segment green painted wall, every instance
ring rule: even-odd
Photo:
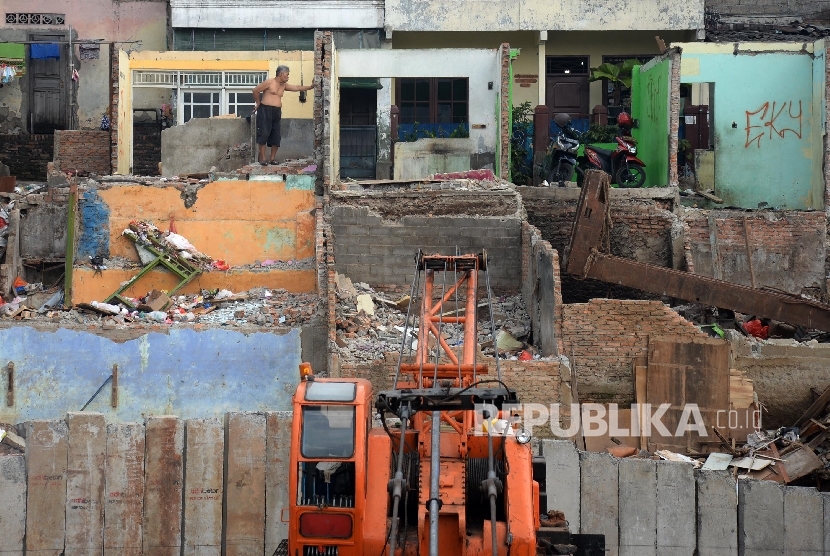
[[[646,180],[644,186],[666,186],[669,182],[669,94],[671,63],[670,60],[653,61],[632,71],[632,117],[639,121],[639,126],[631,132],[637,140],[638,156],[646,165]]]
[[[747,43],[736,53],[733,45],[706,51],[695,51],[694,46],[683,52],[681,66],[681,83],[714,83],[715,189],[726,205],[753,208],[768,206],[783,209],[821,209],[824,205],[823,192],[821,131],[823,127],[824,49],[822,43],[812,57],[809,52],[793,49],[789,51],[762,51]]]

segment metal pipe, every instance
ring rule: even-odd
[[[440,412],[434,411],[432,415],[431,446],[430,475],[430,503],[429,507],[430,521],[429,556],[438,556],[438,534],[439,504],[438,505],[439,495],[440,457],[440,423],[441,421]],[[390,556],[394,553],[390,551]]]
[[[491,526],[491,538],[492,556],[498,556],[497,546],[496,513],[496,502],[497,490],[496,483],[497,479],[494,467],[493,436],[492,438],[493,417],[488,411],[488,424],[487,428],[488,434],[488,477],[486,483],[490,506]]]
[[[410,409],[408,405],[401,408],[401,434],[396,471],[394,479],[390,481],[388,487],[393,498],[392,519],[390,527],[390,537],[389,542],[390,548],[389,555],[394,556],[395,552],[398,525],[399,521],[398,514],[400,501],[405,485],[402,472],[403,462],[403,456],[407,426],[410,414]],[[385,418],[382,413],[381,418]]]
[[[464,336],[463,357],[464,363],[469,364],[474,362],[477,340],[475,333],[477,288],[478,286],[477,282],[478,278],[477,274],[477,270],[468,271],[467,288],[466,309],[465,316],[469,319],[465,322],[464,329]]]

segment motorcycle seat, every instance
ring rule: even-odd
[[[598,154],[606,156],[610,156],[612,155],[614,151],[609,150],[596,147],[592,146],[591,146],[587,148],[589,148],[594,151]]]

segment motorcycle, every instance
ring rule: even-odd
[[[570,117],[566,114],[557,114],[553,120],[561,127],[561,132],[553,139],[549,148],[550,161],[546,175],[546,179],[549,184],[558,183],[559,187],[564,187],[566,182],[570,180],[577,165],[577,152],[580,145],[577,132],[571,125]]]
[[[634,188],[641,187],[645,182],[646,178],[645,163],[636,156],[637,151],[636,140],[629,135],[633,122],[627,113],[623,112],[618,116],[618,124],[624,135],[616,137],[617,148],[612,151],[589,145],[584,146],[584,156],[580,160],[576,170],[577,174],[577,183],[581,187],[585,171],[589,169],[599,169],[609,174],[612,178],[612,183],[616,183],[623,188]]]

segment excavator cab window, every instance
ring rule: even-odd
[[[303,412],[301,453],[304,458],[350,458],[354,456],[355,442],[355,406],[349,406],[320,405],[321,406],[303,406]]]
[[[298,505],[325,507],[354,507],[355,485],[355,462],[325,461],[305,461],[300,463],[300,475],[298,498]]]

